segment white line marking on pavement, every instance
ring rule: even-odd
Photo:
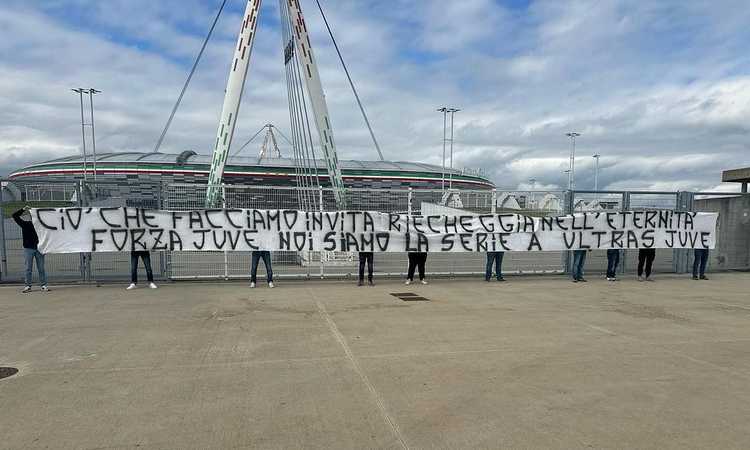
[[[360,366],[357,360],[354,356],[346,340],[339,330],[335,323],[327,312],[323,304],[316,300],[316,305],[320,314],[325,320],[328,325],[330,330],[343,349],[347,357],[373,397],[384,419],[399,442],[402,448],[407,449],[409,448],[404,439],[397,424],[388,412],[382,397],[371,382]]]

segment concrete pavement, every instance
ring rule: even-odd
[[[124,286],[55,288],[51,293],[18,294],[15,287],[0,287],[0,366],[19,367],[20,374],[0,381],[0,448],[612,448],[693,449],[747,447],[750,437],[750,273],[715,274],[710,281],[695,282],[684,276],[663,277],[652,283],[592,281],[576,285],[561,277],[511,277],[507,283],[441,279],[425,287],[385,281],[372,288],[337,282],[283,282],[275,289],[249,289],[241,283],[169,284],[155,290],[124,291]],[[406,292],[424,295],[430,302],[404,302],[389,294]]]

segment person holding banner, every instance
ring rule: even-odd
[[[606,277],[607,281],[617,281],[616,274],[620,259],[620,249],[607,249],[607,259],[608,261]]]
[[[424,285],[428,284],[425,278],[425,269],[427,257],[427,252],[409,252],[408,255],[409,262],[408,267],[406,285],[410,285],[413,281],[415,271],[418,267],[419,274],[419,278],[420,282]]]
[[[25,286],[21,293],[27,293],[32,290],[33,266],[35,260],[36,262],[41,290],[46,292],[50,290],[47,285],[47,278],[45,268],[45,256],[38,249],[39,239],[35,229],[31,220],[30,208],[28,205],[12,214],[12,218],[21,229],[24,252],[25,268]]]
[[[587,255],[587,250],[573,250],[573,265],[572,269],[573,281],[574,283],[581,282],[587,282],[587,280],[583,278],[584,271],[584,267]]]
[[[364,286],[364,277],[365,263],[368,267],[368,283],[370,286],[374,286],[373,278],[373,274],[374,252],[359,252],[359,277],[358,286]]]
[[[638,281],[654,281],[651,277],[652,270],[652,266],[655,259],[656,253],[655,248],[640,248],[638,255],[638,268],[637,266]],[[645,278],[643,277],[644,273],[644,265],[645,267]]]
[[[693,274],[693,280],[707,280],[709,279],[705,276],[705,272],[708,260],[709,254],[709,249],[697,248],[694,251]]]
[[[502,275],[502,264],[504,252],[500,251],[492,251],[487,253],[485,279],[488,283],[492,277],[492,273],[493,263],[494,263],[496,270],[496,277],[497,281],[501,282],[505,280]]]
[[[157,289],[157,286],[154,282],[151,260],[149,251],[131,251],[130,259],[131,263],[131,284],[125,289],[130,290],[137,289],[138,275],[138,266],[139,258],[142,260],[146,271],[149,288],[153,289]]]
[[[251,279],[250,288],[256,288],[257,272],[260,260],[262,258],[267,274],[267,279],[269,288],[274,288],[273,279],[273,274],[270,251],[261,250],[252,252],[251,263]]]

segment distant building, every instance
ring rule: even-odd
[[[728,170],[722,172],[722,182],[728,182],[741,183],[741,193],[748,193],[748,185],[750,182],[750,167],[747,168],[744,168]]]

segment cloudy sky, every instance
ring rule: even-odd
[[[463,109],[456,116],[455,167],[484,168],[499,187],[525,188],[534,177],[538,187],[565,187],[570,144],[564,133],[578,130],[577,186],[593,187],[593,153],[601,153],[600,187],[615,189],[733,189],[720,184],[720,170],[750,165],[750,11],[745,0],[460,0],[321,0],[367,109],[387,159],[441,163],[442,116],[434,110],[444,104]],[[2,0],[0,8],[0,175],[30,162],[80,153],[80,110],[71,87],[95,87],[103,91],[96,99],[98,151],[151,151],[221,0]],[[189,149],[208,154],[214,137],[235,40],[245,1],[231,0],[161,151],[176,152]],[[264,124],[270,121],[285,131],[289,129],[277,1],[265,1],[235,140],[247,139]],[[342,159],[373,159],[377,157],[313,0],[300,0],[309,23]],[[256,155],[256,145],[246,151]]]

